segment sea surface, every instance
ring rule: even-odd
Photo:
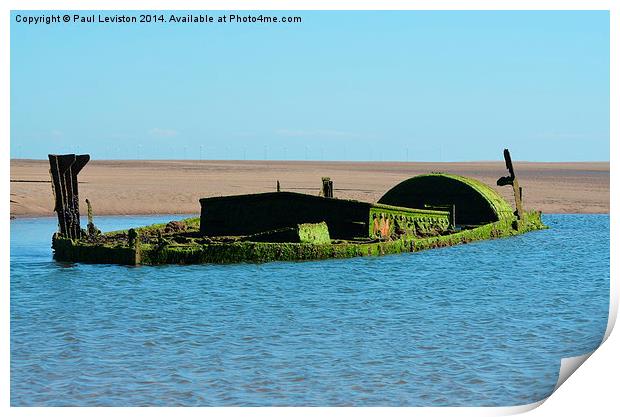
[[[552,228],[516,237],[419,252],[372,258],[258,264],[138,267],[56,263],[49,244],[57,222],[52,218],[11,220],[10,289],[11,406],[508,406],[534,402],[549,396],[556,384],[561,358],[584,354],[599,346],[606,328],[609,300],[609,215],[544,215],[544,221]],[[179,216],[97,217],[97,225],[104,231],[168,221]]]

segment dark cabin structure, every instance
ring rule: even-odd
[[[450,226],[450,213],[446,211],[423,209],[414,209],[350,200],[323,197],[291,192],[272,192],[266,193],[206,198],[200,199],[201,210],[200,225],[200,233],[209,236],[245,236],[285,228],[294,227],[299,224],[326,222],[331,238],[345,240],[366,239],[379,236],[388,237],[394,234],[422,234],[434,229],[437,233],[447,230]]]

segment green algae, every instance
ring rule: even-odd
[[[382,255],[417,251],[515,235],[545,228],[539,212],[527,212],[518,220],[509,204],[491,188],[476,180],[450,174],[430,174],[415,177],[405,181],[390,190],[376,204],[286,192],[268,193],[201,199],[201,216],[131,229],[98,234],[84,234],[80,239],[71,239],[55,234],[52,243],[55,259],[62,261],[139,265],[258,262],[308,260]],[[464,221],[454,223],[454,213]]]
[[[393,239],[402,237],[403,235],[412,236],[420,236],[435,235],[446,232],[450,227],[450,213],[445,211],[410,209],[380,204],[375,204],[370,208],[369,236],[377,238],[389,238]]]
[[[408,207],[421,209],[434,206],[455,205],[457,223],[474,225],[483,224],[503,219],[512,219],[514,210],[495,190],[483,183],[474,179],[452,174],[433,173],[414,177],[400,183],[391,189],[379,199],[379,203],[388,204],[401,207]]]
[[[91,244],[78,240],[73,240],[57,236],[52,240],[56,260],[92,263],[105,263],[131,265],[188,264],[217,263],[221,264],[247,262],[256,263],[279,261],[316,260],[334,258],[348,258],[362,256],[375,256],[418,251],[467,243],[482,240],[506,237],[546,228],[542,222],[540,212],[527,212],[522,220],[504,219],[477,227],[443,235],[418,238],[407,236],[393,240],[363,242],[343,241],[322,244],[304,243],[282,243],[241,241],[223,242],[209,241],[201,244],[197,239],[185,244],[168,243],[164,244],[150,243],[139,243],[141,239],[136,239],[137,243],[135,249],[124,245],[111,245]],[[140,231],[166,228],[164,224],[136,229],[140,237]]]
[[[329,244],[331,243],[331,241],[328,228],[326,222],[321,222],[315,224],[311,223],[307,223],[301,224],[297,227],[300,243],[308,243],[320,245]]]

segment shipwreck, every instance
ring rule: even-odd
[[[391,188],[375,203],[334,198],[334,187],[330,178],[323,178],[320,196],[281,191],[279,181],[275,192],[203,198],[199,200],[201,211],[199,217],[125,230],[101,233],[94,224],[90,200],[85,200],[88,207],[88,223],[86,228],[81,228],[77,176],[91,158],[87,155],[48,155],[59,228],[52,238],[53,253],[56,261],[134,265],[226,263],[312,260],[393,254],[461,244],[473,241],[506,237],[546,228],[541,219],[541,212],[523,210],[522,191],[515,174],[509,151],[504,149],[504,157],[509,175],[498,179],[497,186],[512,186],[514,194],[514,207],[489,186],[475,179],[444,173],[431,173],[410,178]]]

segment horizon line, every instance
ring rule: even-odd
[[[499,162],[504,163],[504,159],[490,160],[475,160],[453,161],[422,160],[416,161],[392,160],[384,160],[380,161],[374,160],[326,160],[286,159],[166,159],[160,158],[148,159],[123,158],[121,159],[91,159],[90,162],[116,162],[120,161],[135,162],[231,162],[253,162],[284,162],[307,163],[402,163],[408,164],[419,163],[449,163],[453,164],[466,163],[495,163]],[[570,163],[610,163],[610,160],[589,160],[577,161],[573,160],[555,161],[543,161],[521,160],[515,159],[514,162],[525,163],[540,163],[547,164]],[[10,158],[10,161],[49,161],[44,158]]]

